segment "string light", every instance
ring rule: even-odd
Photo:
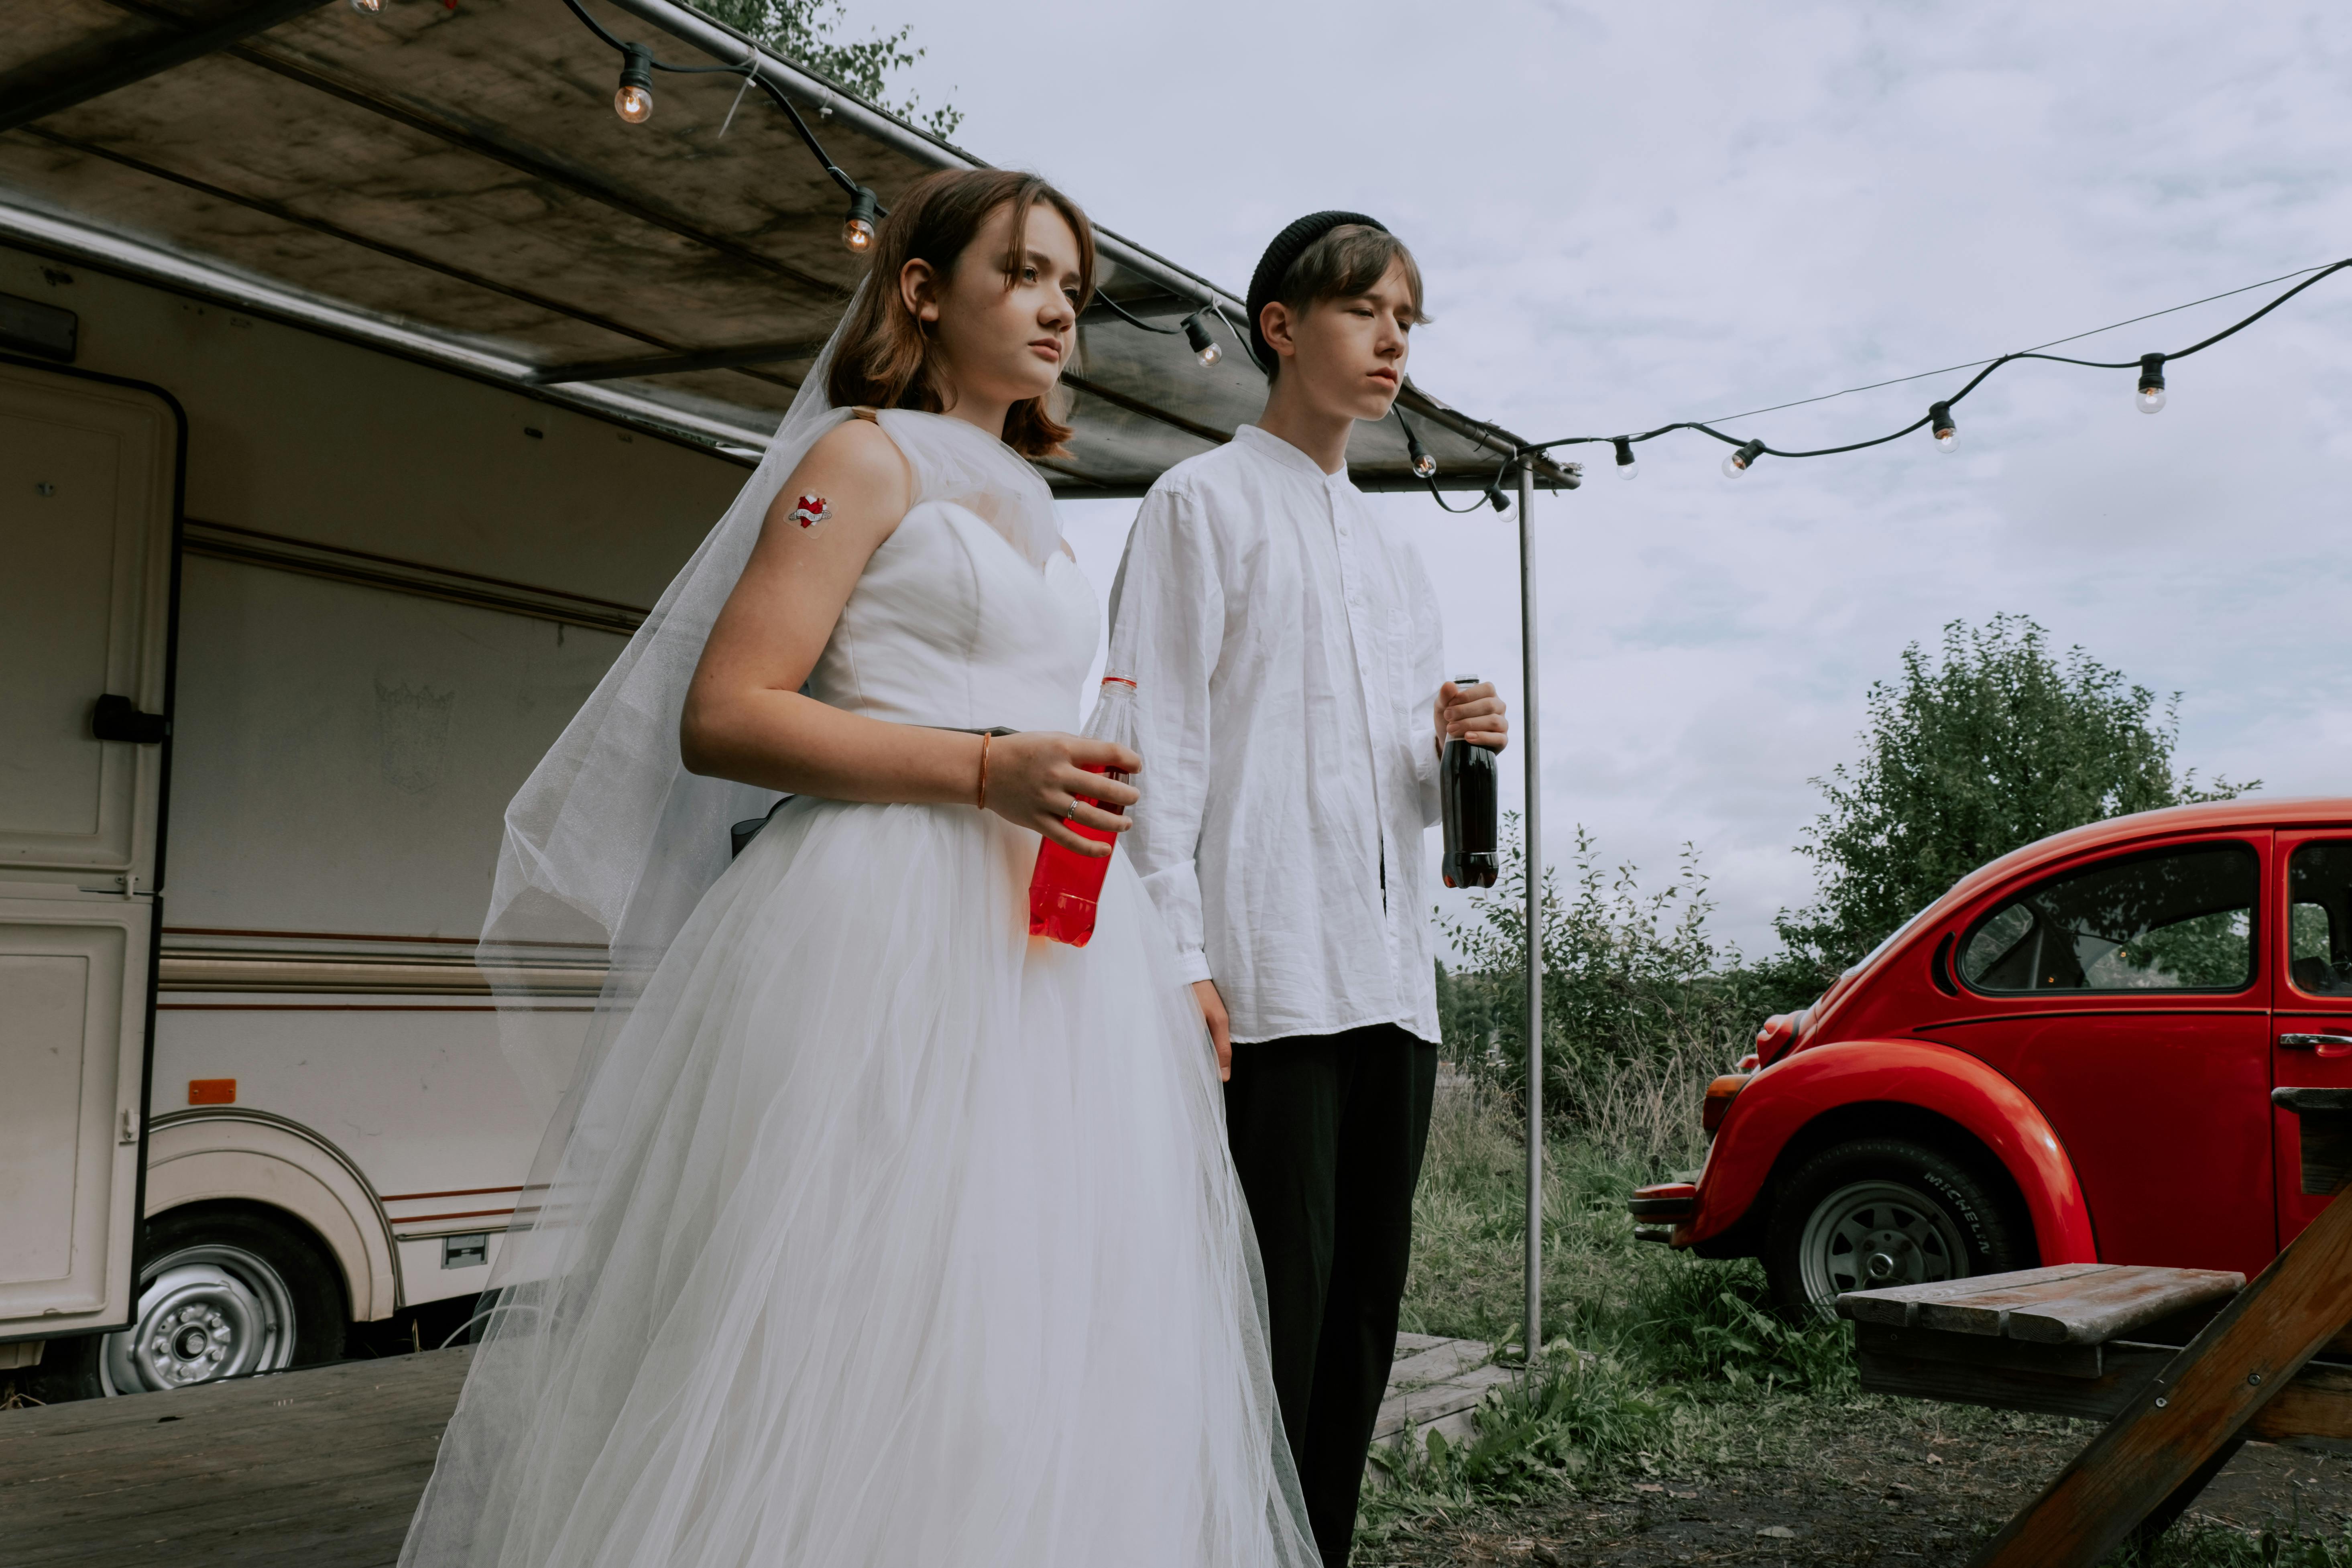
[[[1727,477],[1738,477],[1761,455],[1793,458],[1832,456],[1870,448],[1927,427],[1939,450],[1949,452],[1958,446],[1954,406],[1998,370],[2016,361],[2036,360],[2089,368],[2139,370],[2136,406],[2152,415],[2167,405],[2165,363],[2208,349],[2250,326],[2320,280],[2352,267],[2352,258],[2300,270],[2308,275],[2255,311],[2180,351],[2143,354],[2137,361],[2096,362],[2042,352],[2049,348],[2297,277],[2292,273],[2057,340],[2034,349],[2002,354],[1992,359],[1856,387],[1728,416],[1738,419],[1955,371],[1975,369],[1977,374],[1948,397],[1931,403],[1927,415],[1889,434],[1824,448],[1785,450],[1725,432],[1707,421],[1676,421],[1632,436],[1565,437],[1521,446],[1514,456],[1524,458],[1568,445],[1608,443],[1616,448],[1622,476],[1633,477],[1632,446],[1679,431],[1693,430],[1735,448],[1721,466]]]
[[[1097,293],[1094,299],[1130,324],[1143,331],[1160,335],[1183,334],[1194,357],[1203,368],[1213,367],[1222,361],[1224,352],[1206,326],[1206,318],[1213,309],[1213,305],[1205,305],[1189,314],[1176,326],[1160,326],[1140,319],[1108,294]]]
[[[1632,480],[1639,475],[1639,466],[1629,438],[1621,437],[1612,439],[1617,474],[1622,480]]]
[[[854,253],[862,255],[870,249],[875,240],[878,205],[875,193],[862,184],[855,190],[844,226],[843,237],[845,247]]]
[[[1203,320],[1204,310],[1196,310],[1183,319],[1182,328],[1188,342],[1200,364],[1204,368],[1213,367],[1223,358],[1223,350],[1209,331]]]
[[[625,121],[632,124],[644,123],[653,112],[653,96],[651,85],[651,57],[649,51],[635,44],[623,45],[624,63],[614,101],[615,112]]]

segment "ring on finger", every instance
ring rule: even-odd
[[[1075,824],[1075,815],[1080,803],[1074,797],[1063,815],[1063,820],[1067,824]]]

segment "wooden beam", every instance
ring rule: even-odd
[[[2131,1536],[2137,1525],[2168,1505],[2292,1383],[2308,1360],[2347,1326],[2347,1282],[2352,1280],[2352,1205],[2338,1197],[2114,1418],[2033,1503],[2020,1511],[1972,1561],[1973,1568],[2091,1568]]]
[[[226,47],[327,4],[330,0],[258,0],[208,26],[193,28],[173,19],[184,31],[165,34],[142,46],[121,52],[89,68],[59,72],[68,62],[60,57],[32,62],[0,81],[0,132],[7,131],[72,107]],[[76,50],[73,64],[80,64],[80,51]]]

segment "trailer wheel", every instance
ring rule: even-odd
[[[1790,1315],[1832,1321],[1832,1302],[1843,1291],[1934,1282],[2027,1267],[2032,1263],[2031,1234],[1996,1188],[1970,1167],[1933,1147],[1902,1138],[1867,1138],[1837,1144],[1808,1159],[1789,1179],[1774,1209],[1763,1256],[1774,1298]]]
[[[102,1337],[97,1359],[102,1389],[109,1395],[156,1391],[334,1360],[342,1352],[346,1315],[341,1281],[330,1257],[303,1226],[247,1205],[191,1205],[147,1220],[136,1313],[131,1329]]]

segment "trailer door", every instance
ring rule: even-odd
[[[125,1326],[130,1316],[144,1139],[169,661],[173,537],[181,429],[177,409],[157,394],[97,378],[0,363],[0,1342]]]

